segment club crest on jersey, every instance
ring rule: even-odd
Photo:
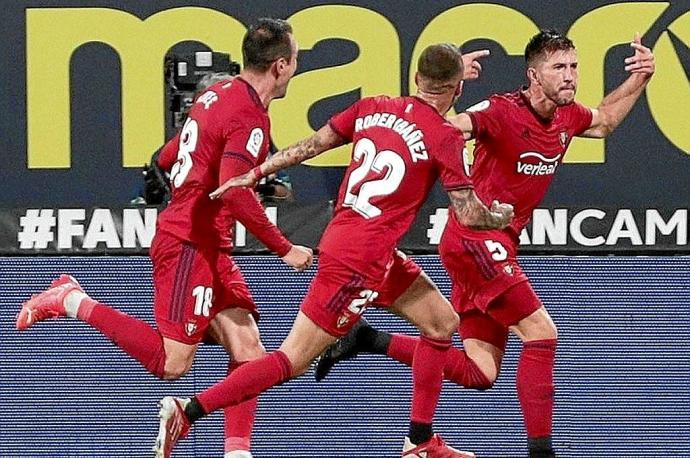
[[[252,130],[247,141],[246,148],[249,153],[256,158],[258,158],[264,138],[263,130],[257,127]]]
[[[531,151],[520,154],[517,164],[517,173],[526,175],[535,176],[551,175],[554,174],[561,158],[561,153],[551,159],[537,152]]]
[[[568,135],[567,132],[563,131],[559,133],[559,139],[562,146],[565,147],[567,143],[568,139]]]
[[[185,325],[185,331],[187,335],[187,336],[191,337],[197,330],[197,325],[195,321],[189,320]]]

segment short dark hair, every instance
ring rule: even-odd
[[[244,68],[262,71],[266,71],[274,61],[282,57],[290,61],[292,54],[291,40],[289,36],[292,32],[292,26],[286,21],[281,19],[265,18],[260,18],[255,25],[250,26],[243,40],[242,48],[243,54],[243,62]]]
[[[546,54],[561,50],[566,50],[575,49],[574,43],[564,35],[553,29],[542,30],[531,38],[525,49],[525,59],[528,65],[531,65],[537,57],[545,56]]]
[[[443,43],[429,46],[422,51],[417,63],[417,70],[420,76],[430,81],[431,85],[440,88],[444,87],[459,75],[463,74],[463,68],[462,55],[459,48],[449,43]]]

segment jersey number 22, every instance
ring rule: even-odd
[[[378,152],[373,141],[367,138],[361,138],[354,147],[353,158],[357,161],[361,160],[361,164],[350,174],[342,206],[350,207],[365,218],[370,219],[381,215],[381,209],[369,202],[373,197],[390,195],[397,190],[406,172],[406,166],[404,160],[395,152],[388,150]],[[370,171],[386,174],[382,177],[361,184],[356,195],[352,189],[363,181]]]

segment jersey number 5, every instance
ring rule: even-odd
[[[349,176],[347,187],[342,206],[350,207],[365,218],[370,219],[381,215],[381,209],[370,203],[371,197],[384,196],[391,194],[397,190],[406,172],[406,165],[402,158],[394,152],[389,150],[377,152],[375,144],[369,138],[361,138],[354,147],[353,160],[362,162]],[[385,173],[384,177],[362,183],[356,194],[353,190],[356,186],[364,181],[370,171],[378,173]]]
[[[183,184],[186,179],[188,174],[192,167],[193,163],[191,154],[193,153],[196,147],[198,139],[198,125],[195,120],[188,118],[185,123],[180,134],[179,147],[177,156],[178,160],[173,166],[171,170],[171,182],[175,188],[179,188]]]

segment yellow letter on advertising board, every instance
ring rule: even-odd
[[[636,31],[644,35],[668,6],[668,2],[632,2],[607,5],[591,11],[579,18],[569,30],[568,35],[574,42],[578,50],[579,72],[580,79],[577,100],[587,106],[596,107],[604,97],[604,65],[607,52],[612,46],[631,42]],[[594,139],[577,138],[570,145],[565,161],[572,163],[605,163],[604,141]],[[625,64],[621,60],[613,72],[623,72]]]
[[[432,20],[421,33],[415,45],[409,71],[409,89],[411,94],[416,93],[415,78],[417,60],[422,51],[428,46],[437,43],[450,42],[460,46],[473,39],[486,39],[494,41],[502,46],[508,55],[523,55],[525,47],[530,38],[540,30],[532,20],[520,12],[501,5],[479,3],[458,6],[447,10]]]
[[[359,7],[339,5],[328,5],[309,8],[296,13],[288,19],[292,26],[301,50],[311,49],[322,40],[337,38],[355,42],[359,49],[359,56],[352,62],[334,67],[317,69],[297,75],[291,81],[286,99],[276,101],[271,105],[273,135],[279,145],[286,146],[312,134],[313,130],[307,118],[310,107],[319,100],[354,90],[360,89],[362,97],[383,94],[394,96],[400,94],[400,57],[399,38],[394,27],[387,18],[378,13]],[[350,163],[350,146],[344,146],[310,160],[306,164],[314,166],[342,166]]]
[[[28,140],[27,151],[29,168],[69,168],[71,159],[70,144],[70,92],[69,71],[71,56],[78,47],[91,41],[102,42],[110,46],[119,54],[122,70],[122,106],[123,166],[139,168],[164,141],[164,102],[163,59],[167,51],[175,44],[189,40],[203,42],[215,51],[229,52],[233,58],[241,57],[241,42],[246,28],[234,18],[208,8],[184,7],[159,12],[143,21],[130,13],[107,8],[29,8],[26,13],[27,31],[27,121]]]
[[[647,97],[651,112],[658,126],[665,136],[676,146],[686,153],[690,155],[690,82],[682,63],[672,44],[669,34],[671,32],[687,46],[690,46],[690,11],[676,19],[661,36],[653,49],[657,63],[656,71],[647,88]]]
[[[529,39],[539,31],[534,22],[525,15],[506,6],[491,4],[468,4],[452,8],[442,13],[430,22],[420,35],[414,48],[409,71],[409,90],[411,94],[416,93],[415,78],[417,60],[422,51],[428,46],[437,43],[450,42],[460,46],[473,39],[486,39],[494,41],[502,46],[508,55],[522,55]],[[473,141],[468,144],[469,155],[468,159],[471,163],[474,146]],[[452,108],[450,114],[455,113]]]

